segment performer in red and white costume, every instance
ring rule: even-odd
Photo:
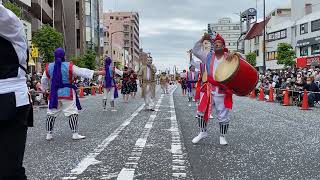
[[[211,40],[211,37],[206,33],[195,45],[192,50],[192,53],[198,58],[206,65],[207,75],[207,82],[202,85],[201,90],[203,94],[200,100],[200,103],[198,107],[198,114],[199,116],[198,121],[200,129],[199,135],[195,137],[192,141],[194,143],[198,143],[202,139],[208,136],[207,131],[207,123],[211,112],[214,108],[217,118],[219,122],[220,130],[220,145],[226,145],[228,144],[225,137],[227,133],[229,126],[229,114],[232,107],[232,90],[228,89],[214,80],[214,74],[216,70],[218,65],[223,61],[231,58],[227,56],[234,56],[234,53],[229,54],[226,52],[225,43],[224,39],[218,33],[213,41],[214,47],[214,52],[208,52],[203,50],[203,40]]]

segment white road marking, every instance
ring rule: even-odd
[[[74,169],[72,169],[68,176],[62,178],[63,180],[72,179],[76,179],[78,175],[82,174],[89,166],[94,165],[100,163],[100,161],[97,161],[95,158],[111,143],[114,139],[118,137],[118,136],[131,122],[139,113],[144,108],[145,104],[143,104],[127,119],[112,133],[100,144],[88,155],[83,159],[81,161]]]
[[[142,155],[142,152],[146,145],[147,139],[153,126],[154,121],[157,115],[157,113],[163,98],[162,94],[156,105],[155,110],[150,116],[147,123],[146,124],[142,133],[138,140],[136,141],[135,145],[132,150],[130,155],[127,160],[127,161],[122,169],[118,175],[117,180],[130,180],[134,178],[134,174],[137,167],[138,167],[138,163]]]
[[[172,178],[175,179],[180,179],[178,178],[185,179],[187,176],[186,169],[186,165],[187,159],[184,154],[183,151],[183,145],[181,141],[180,133],[179,129],[176,115],[174,102],[173,97],[173,91],[170,95],[171,119],[170,117],[171,123],[171,129],[170,127],[172,138],[171,146],[172,160]]]

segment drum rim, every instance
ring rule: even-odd
[[[233,78],[238,71],[239,71],[240,65],[240,60],[242,59],[238,58],[238,61],[237,66],[233,74],[224,80],[222,81],[218,81],[216,82],[223,83],[224,83],[228,81]]]

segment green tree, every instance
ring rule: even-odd
[[[246,56],[246,59],[248,63],[252,65],[254,68],[256,65],[256,54],[252,52],[250,54],[249,52]]]
[[[21,14],[21,10],[16,4],[9,2],[11,1],[8,1],[4,3],[3,6],[12,11],[17,17],[21,18],[22,12]]]
[[[55,30],[55,29],[48,25],[43,25],[41,29],[38,30],[38,32],[36,32],[32,38],[32,41],[39,49],[40,54],[44,57],[43,58],[44,62],[52,62],[54,59],[54,50],[59,47],[62,47],[63,43],[63,38],[62,34]]]
[[[76,65],[83,68],[94,69],[96,68],[96,54],[93,50],[89,49],[88,49],[83,56],[77,57],[72,57],[69,59],[75,63],[75,65]]]
[[[295,63],[294,59],[295,57],[295,52],[290,44],[286,43],[279,43],[277,49],[277,56],[278,64],[284,64],[286,66],[293,66]]]

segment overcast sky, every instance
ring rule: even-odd
[[[222,17],[231,17],[235,23],[240,18],[235,14],[250,8],[256,8],[256,0],[104,0],[104,12],[115,11],[131,11],[138,12],[140,17],[140,45],[144,50],[146,52],[150,52],[158,69],[163,70],[170,68],[172,70],[173,65],[176,65],[179,71],[188,67],[188,57],[186,51],[194,46],[193,45],[201,36],[206,28],[208,23],[213,23]],[[278,7],[289,7],[289,0],[266,0],[266,13]],[[257,0],[258,13],[258,17],[262,17],[263,4],[263,0]]]

